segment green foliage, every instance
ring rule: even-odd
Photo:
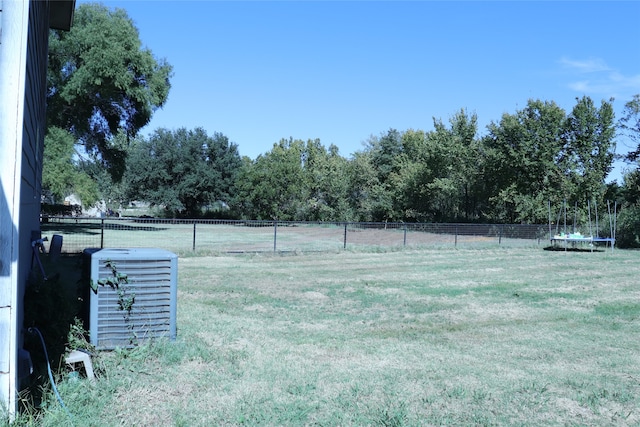
[[[116,264],[110,260],[105,260],[105,267],[109,269],[112,274],[104,278],[100,279],[96,282],[90,281],[90,286],[94,293],[97,293],[100,285],[101,286],[109,287],[114,290],[119,289],[121,285],[128,283],[128,279],[126,274],[119,273],[116,268]]]
[[[378,174],[379,181],[385,183],[393,173],[397,173],[400,165],[399,162],[404,151],[404,147],[401,138],[401,133],[395,129],[390,129],[379,138],[373,139],[369,142],[372,153],[372,161]]]
[[[640,169],[637,169],[625,175],[622,190],[625,202],[621,208],[617,223],[616,244],[622,248],[640,248]]]
[[[110,170],[106,168],[103,162],[95,160],[93,161],[84,161],[79,164],[80,169],[88,175],[95,183],[102,198],[107,204],[107,206],[114,209],[118,209],[127,204],[128,187],[129,183],[127,180],[114,177]],[[129,139],[131,145],[136,145],[138,137],[131,139],[126,136],[123,132],[119,131],[112,140],[116,144],[124,151],[129,152]]]
[[[525,108],[513,114],[504,114],[500,122],[489,124],[486,137],[477,138],[477,116],[462,109],[450,118],[448,126],[434,118],[434,131],[409,130],[402,132],[393,129],[370,139],[364,149],[348,159],[341,157],[336,146],[325,148],[319,140],[280,140],[271,150],[255,159],[240,159],[235,145],[218,132],[210,139],[202,129],[170,131],[159,128],[148,140],[141,138],[132,143],[126,179],[120,183],[114,180],[98,162],[83,163],[81,170],[96,181],[102,194],[115,205],[133,199],[149,202],[171,216],[198,217],[209,211],[210,215],[250,219],[333,221],[399,221],[545,223],[548,217],[547,202],[557,207],[564,201],[582,206],[581,216],[586,215],[587,200],[603,206],[605,198],[615,194],[604,182],[613,161],[614,116],[610,101],[596,107],[589,97],[582,97],[568,115],[553,102],[530,100]],[[111,143],[125,150],[130,140],[125,131],[111,138]]]
[[[273,146],[271,150],[253,161],[245,159],[238,181],[239,189],[238,198],[243,217],[250,219],[309,220],[316,221],[337,221],[354,220],[356,213],[349,200],[350,185],[349,162],[339,155],[338,148],[332,145],[327,150],[318,139],[305,141],[289,139],[283,139]]]
[[[332,145],[328,150],[317,139],[307,141],[304,156],[303,171],[305,182],[308,187],[308,195],[307,202],[303,207],[302,215],[308,220],[317,221],[338,221],[353,220],[355,214],[348,203],[349,183],[347,173],[347,160],[340,156],[337,147]]]
[[[588,199],[604,206],[604,195],[608,190],[604,182],[613,162],[613,111],[610,103],[604,101],[598,109],[589,98],[583,97],[569,114],[552,102],[530,100],[525,108],[513,114],[505,114],[499,123],[490,123],[488,136],[477,138],[477,116],[462,109],[449,119],[449,127],[434,119],[434,131],[408,130],[403,132],[393,129],[368,140],[364,150],[357,152],[348,160],[326,150],[318,141],[282,140],[269,152],[253,161],[246,159],[239,181],[238,208],[244,218],[296,220],[421,221],[450,222],[502,222],[545,223],[548,218],[547,204],[559,205],[564,201],[586,207]]]
[[[432,221],[471,221],[480,219],[482,214],[479,209],[480,183],[479,176],[484,163],[476,138],[477,128],[477,117],[461,110],[450,119],[450,129],[440,121],[434,120],[434,131],[426,134],[418,156],[420,160],[419,171],[411,189],[409,200],[414,200],[419,202],[414,209],[422,212],[422,219]]]
[[[306,201],[309,200],[309,192],[304,175],[305,149],[305,143],[301,140],[291,140],[281,139],[269,152],[259,156],[253,161],[245,162],[239,178],[239,198],[242,202],[242,211],[248,218],[259,219],[302,220]]]
[[[568,116],[554,103],[530,100],[526,108],[513,115],[505,114],[499,124],[493,123],[488,126],[489,134],[483,141],[487,154],[487,165],[486,176],[489,187],[489,201],[493,208],[493,217],[505,222],[545,222],[545,200],[556,204],[564,200],[585,204],[588,199],[602,203],[606,188],[604,181],[611,168],[613,157],[613,138],[615,134],[612,105],[604,100],[598,109],[590,98],[582,97]]]
[[[377,219],[380,212],[390,211],[391,200],[388,193],[385,189],[384,185],[380,183],[377,172],[372,160],[372,155],[370,150],[367,151],[356,152],[348,163],[347,172],[349,183],[349,204],[355,212],[355,216],[358,221],[373,221]]]
[[[236,177],[240,170],[241,160],[237,150],[237,145],[229,142],[228,137],[216,132],[211,138],[201,127],[191,131],[182,128],[174,131],[159,128],[146,140],[140,139],[132,148],[126,176],[128,199],[141,200],[165,207],[166,212],[173,216],[198,217],[205,206],[219,201],[227,203],[232,202],[235,194]]]
[[[402,133],[392,129],[378,138],[371,138],[364,153],[357,153],[353,160],[355,171],[353,181],[356,206],[365,207],[368,213],[367,219],[379,221],[469,221],[481,219],[480,207],[481,175],[483,162],[475,135],[477,131],[477,117],[462,110],[450,119],[451,128],[447,128],[441,121],[434,120],[435,131],[429,132],[410,130]]]
[[[604,181],[612,167],[615,145],[613,140],[615,136],[615,129],[613,108],[611,102],[602,101],[600,108],[596,107],[591,99],[587,97],[579,99],[566,121],[564,138],[565,142],[565,155],[567,159],[569,177],[574,187],[574,200],[595,199],[600,202],[605,191]]]
[[[486,178],[488,182],[489,202],[493,207],[491,216],[502,221],[511,222],[543,222],[547,219],[544,210],[546,203],[542,203],[538,209],[534,208],[540,201],[551,200],[555,203],[564,199],[570,192],[565,177],[563,130],[565,112],[554,103],[529,100],[526,108],[513,115],[504,114],[499,123],[492,123],[488,126],[489,134],[483,140],[483,145],[487,151],[487,161]]]
[[[99,286],[103,286],[108,287],[116,291],[118,296],[118,306],[119,310],[123,311],[126,318],[129,317],[135,301],[135,294],[129,294],[126,285],[128,283],[128,279],[127,275],[119,272],[115,263],[110,260],[105,260],[105,267],[110,270],[111,274],[105,278],[100,279],[96,282],[90,281],[90,286],[94,293],[98,293]]]
[[[640,159],[640,94],[635,94],[633,99],[625,104],[623,115],[619,122],[619,127],[623,135],[627,137],[636,146],[626,157],[627,161],[635,162]]]
[[[102,161],[117,178],[124,172],[126,150],[113,138],[119,130],[129,138],[149,122],[154,111],[165,103],[169,92],[172,67],[164,60],[157,60],[150,50],[142,47],[137,28],[123,9],[113,10],[99,4],[87,3],[79,6],[74,15],[74,24],[70,31],[51,31],[49,39],[49,55],[47,81],[48,128],[55,126],[69,131],[84,147],[86,151]]]
[[[88,337],[88,332],[85,328],[82,320],[76,317],[75,317],[69,327],[69,331],[67,337],[67,348],[69,351],[80,350],[78,349],[85,350],[91,352],[95,352],[95,347],[89,342]]]
[[[117,298],[118,309],[122,312],[125,323],[130,332],[129,341],[131,345],[136,344],[136,335],[134,331],[134,325],[130,323],[131,313],[133,309],[136,295],[128,290],[128,279],[127,275],[119,272],[115,263],[110,260],[105,260],[104,266],[110,270],[110,275],[95,282],[90,279],[90,286],[93,292],[98,293],[99,286],[108,287],[116,292],[118,299]]]
[[[402,208],[399,204],[397,199],[398,179],[403,163],[405,152],[403,143],[400,132],[395,129],[390,129],[378,138],[371,138],[369,142],[369,148],[371,155],[370,160],[376,175],[377,180],[371,190],[371,194],[373,202],[372,211],[373,220],[378,221],[397,221],[402,219]]]
[[[82,209],[80,205],[73,205],[55,204],[53,205],[49,204],[41,204],[41,213],[44,214],[54,216],[74,216],[81,215]]]
[[[65,130],[55,126],[49,128],[44,140],[44,153],[42,179],[43,191],[53,196],[58,203],[71,194],[76,194],[85,206],[90,206],[99,199],[97,184],[81,168],[73,159],[75,152],[75,140],[72,134]]]

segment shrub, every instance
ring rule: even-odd
[[[624,208],[619,214],[617,222],[616,242],[619,248],[640,248],[640,204],[636,204]]]

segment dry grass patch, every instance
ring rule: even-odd
[[[158,342],[126,354],[106,354],[109,375],[99,380],[92,392],[103,407],[82,414],[87,425],[459,425],[640,425],[640,341],[640,290],[636,284],[640,271],[639,252],[593,253],[563,253],[530,249],[418,250],[382,253],[344,252],[318,254],[193,257],[180,259],[178,341]],[[68,406],[79,409],[73,400]]]

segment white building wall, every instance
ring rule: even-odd
[[[0,406],[13,414],[17,406],[18,378],[18,366],[17,353],[22,344],[23,297],[27,279],[31,266],[31,235],[39,233],[40,194],[45,115],[46,67],[48,42],[49,1],[0,0]]]
[[[18,287],[20,245],[19,238],[19,231],[22,155],[22,144],[26,54],[27,46],[29,3],[18,0],[2,0],[0,16],[0,191],[0,366],[0,401],[3,407],[12,412],[15,407],[17,354],[18,339],[17,326]]]

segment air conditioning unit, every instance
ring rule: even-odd
[[[166,337],[174,340],[176,335],[177,289],[177,255],[165,250],[152,248],[102,249],[88,248],[83,251],[86,274],[98,291],[88,292],[88,313],[90,341],[97,349],[113,349],[117,347],[129,347],[148,339]],[[120,290],[124,290],[124,298],[134,298],[130,312],[122,307],[122,297],[118,294],[118,290],[108,286],[97,285],[99,281],[113,276],[113,271],[111,266],[115,266],[117,273],[126,275],[127,283],[120,284]]]

